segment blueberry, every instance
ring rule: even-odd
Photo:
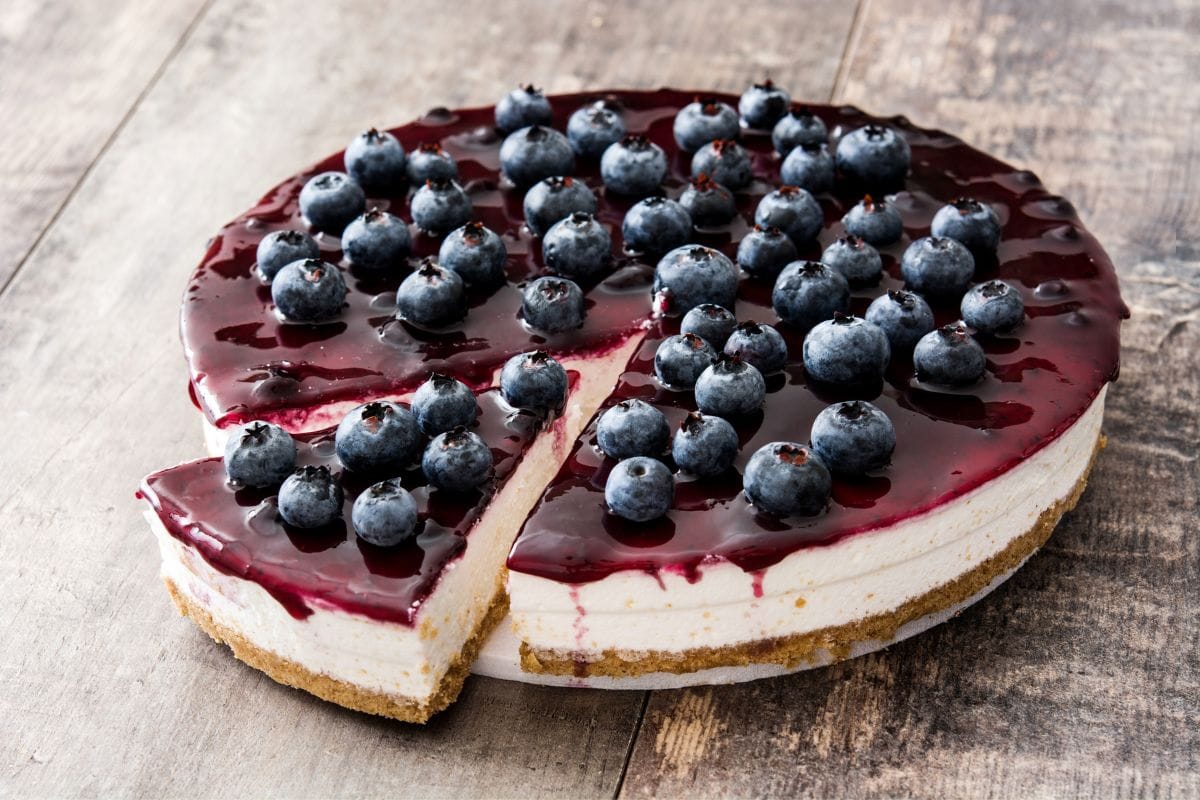
[[[415,186],[424,185],[427,180],[451,180],[459,177],[455,159],[437,143],[422,143],[408,157],[407,171],[410,183]]]
[[[672,458],[682,471],[703,477],[716,475],[725,472],[732,464],[739,450],[739,441],[736,431],[730,423],[719,417],[692,412],[684,420],[674,438],[672,446]]]
[[[877,284],[882,276],[882,259],[878,251],[859,237],[849,234],[837,239],[824,250],[821,259],[823,263],[841,273],[847,280],[851,287],[858,288]]]
[[[825,509],[831,492],[832,483],[829,471],[818,455],[803,445],[790,442],[772,442],[757,450],[746,465],[743,476],[744,490],[749,500],[762,511],[777,515],[796,514],[809,516],[818,514]]]
[[[755,223],[762,227],[776,227],[798,244],[815,238],[822,228],[824,217],[820,205],[806,189],[793,186],[783,186],[762,197],[755,213]]]
[[[963,319],[968,325],[981,333],[990,334],[1010,330],[1020,324],[1024,317],[1024,305],[1021,296],[1017,290],[1003,281],[993,280],[973,287],[964,295],[960,307]]]
[[[718,139],[705,144],[695,152],[691,164],[691,173],[694,179],[706,175],[734,192],[749,185],[753,177],[751,159],[745,149],[733,139]]]
[[[540,277],[530,282],[523,291],[522,317],[529,326],[541,332],[555,333],[576,329],[583,325],[585,313],[584,295],[579,286],[571,280],[554,277]]]
[[[373,128],[355,137],[344,153],[344,164],[347,173],[365,189],[387,193],[395,193],[403,184],[407,176],[407,161],[404,149],[394,135]]]
[[[688,311],[681,321],[680,330],[681,334],[691,333],[700,337],[710,344],[715,350],[720,351],[737,325],[735,315],[729,310],[716,304],[701,304]]]
[[[575,212],[553,225],[543,238],[543,255],[546,266],[558,274],[573,278],[592,278],[603,272],[610,263],[612,245],[610,232],[589,213]]]
[[[388,270],[402,265],[411,248],[411,238],[406,223],[399,218],[377,208],[373,208],[349,224],[343,233],[341,239],[343,251],[348,261],[354,266],[370,271]]]
[[[440,489],[455,492],[463,492],[475,489],[487,481],[492,475],[493,459],[490,449],[480,436],[460,426],[433,438],[425,450],[421,460],[422,471],[429,483]]]
[[[704,413],[727,418],[752,414],[761,408],[765,399],[765,380],[757,368],[735,356],[722,355],[697,378],[695,389],[695,397],[698,408]]]
[[[899,213],[893,205],[885,200],[878,200],[867,194],[863,199],[849,210],[841,220],[847,233],[854,235],[875,246],[887,245],[899,240],[903,233],[903,223]]]
[[[742,94],[739,100],[738,109],[742,120],[748,127],[765,130],[770,130],[787,111],[791,101],[788,93],[778,87],[769,79],[761,83],[755,83]]]
[[[501,237],[476,220],[449,233],[440,246],[438,254],[438,264],[457,273],[468,286],[492,286],[502,282],[505,277],[505,265],[507,258],[507,250]]]
[[[696,151],[706,143],[719,139],[734,139],[740,134],[740,126],[738,114],[728,105],[715,99],[703,98],[687,105],[678,112],[675,118],[673,128],[674,137],[680,148],[686,151]]]
[[[565,135],[553,129],[539,125],[518,129],[506,137],[500,148],[500,161],[502,170],[512,183],[519,187],[524,187],[548,177],[571,175],[574,170],[574,153]]]
[[[820,411],[813,424],[811,434],[812,448],[834,474],[857,476],[887,466],[896,445],[896,434],[891,420],[880,408],[868,402],[853,400],[832,405]]]
[[[1001,233],[999,217],[992,208],[974,199],[961,197],[940,208],[934,217],[931,226],[931,235],[938,237],[955,239],[963,244],[974,253],[994,251],[999,245]]]
[[[566,372],[557,361],[542,350],[516,355],[508,359],[501,371],[500,382],[503,397],[513,407],[538,411],[556,411],[562,408],[566,401],[568,382]]]
[[[816,145],[828,143],[828,133],[824,122],[807,108],[798,108],[782,116],[772,129],[772,143],[778,153],[785,157],[796,147],[808,144]]]
[[[703,173],[686,187],[680,196],[678,202],[688,214],[695,226],[714,226],[726,224],[736,215],[735,199],[729,189]]]
[[[364,211],[366,198],[363,189],[344,172],[325,172],[310,178],[301,190],[299,197],[299,208],[305,219],[317,230],[339,234],[345,226]]]
[[[281,268],[295,261],[320,258],[320,250],[315,240],[306,232],[295,230],[281,230],[270,233],[261,240],[256,251],[256,262],[259,273],[266,281],[271,281]]]
[[[535,183],[525,194],[523,207],[526,223],[534,234],[541,236],[555,223],[575,212],[595,213],[597,206],[596,199],[592,191],[583,181],[570,177],[551,177]]]
[[[738,263],[747,273],[760,278],[775,279],[783,268],[798,258],[798,251],[793,241],[778,228],[755,225],[754,229],[743,238],[738,247],[737,256]]]
[[[728,257],[714,249],[698,245],[686,245],[668,252],[658,263],[654,274],[653,290],[657,296],[665,300],[665,304],[672,313],[683,314],[699,304],[710,303],[733,309],[738,285],[738,270]]]
[[[626,248],[656,258],[684,244],[689,240],[692,230],[692,219],[686,210],[676,201],[658,196],[643,199],[629,208],[622,223],[622,234]]]
[[[418,388],[411,399],[412,411],[423,434],[431,436],[459,427],[469,428],[474,424],[477,414],[477,405],[475,396],[465,384],[449,376],[433,372],[427,381]]]
[[[341,516],[343,497],[342,489],[335,481],[329,468],[325,466],[305,466],[296,470],[282,483],[277,496],[278,511],[283,520],[293,527],[307,529],[319,528],[331,524]]]
[[[915,346],[913,358],[918,378],[923,381],[937,384],[958,385],[973,383],[985,374],[986,358],[983,350],[962,323],[953,323],[937,329],[921,338]]]
[[[806,336],[803,345],[803,359],[806,370],[812,379],[829,384],[860,386],[870,384],[881,379],[886,371],[891,354],[889,341],[881,328],[859,317],[837,313],[832,320],[822,322],[813,327]]]
[[[766,374],[780,369],[787,363],[788,353],[787,345],[781,334],[773,327],[752,321],[742,323],[735,328],[724,346],[723,352],[729,356],[735,356],[757,368],[760,372]]]
[[[413,463],[420,451],[420,430],[415,416],[409,409],[397,403],[386,401],[373,401],[354,408],[342,419],[335,433],[335,449],[340,462],[350,470],[362,473],[397,473]]]
[[[684,333],[666,338],[657,347],[654,362],[656,375],[666,387],[678,389],[692,389],[698,378],[717,359],[717,351],[710,343],[693,333]]]
[[[523,85],[506,94],[496,105],[494,113],[496,126],[501,132],[506,134],[521,128],[534,125],[550,126],[552,119],[552,111],[550,103],[543,93],[532,85]]]
[[[407,276],[401,283],[397,291],[396,300],[398,317],[416,325],[426,327],[438,327],[462,319],[466,313],[466,303],[464,282],[457,272],[447,269],[430,259],[425,259],[419,268]]]
[[[901,257],[901,272],[907,288],[930,297],[957,298],[965,292],[974,275],[975,263],[970,251],[956,240],[936,237],[928,237],[912,242]]]
[[[409,492],[402,487],[398,481],[386,480],[373,485],[359,495],[353,503],[351,514],[352,524],[358,536],[365,541],[376,546],[387,547],[398,545],[413,537],[418,523],[418,511],[416,503]]]
[[[782,181],[786,184],[801,187],[812,193],[824,192],[833,188],[835,175],[834,162],[826,144],[822,143],[800,144],[793,148],[784,160],[780,172]]]
[[[634,197],[641,197],[656,192],[667,173],[667,160],[664,150],[644,136],[633,135],[625,137],[605,150],[601,158],[600,168],[602,180],[606,188],[614,193]]]
[[[671,507],[674,491],[674,481],[670,470],[661,462],[649,457],[634,457],[620,462],[612,469],[607,479],[605,490],[605,500],[611,512],[626,519],[637,522],[645,522],[665,515]]]
[[[633,399],[623,401],[607,409],[600,417],[596,426],[597,443],[602,451],[610,457],[619,460],[639,456],[656,456],[663,453],[670,441],[670,431],[666,418],[660,410],[642,400]]]
[[[258,488],[278,485],[294,470],[296,459],[296,446],[290,434],[278,425],[256,421],[245,425],[230,435],[226,442],[224,454],[224,466],[228,478],[235,483]]]
[[[846,279],[838,272],[820,262],[796,261],[786,266],[776,280],[772,294],[772,303],[775,311],[781,319],[802,330],[807,330],[820,321],[830,319],[836,311],[844,311],[848,308],[850,292]]]
[[[284,266],[275,276],[271,286],[272,299],[279,312],[289,321],[311,323],[326,321],[340,314],[347,290],[342,274],[337,267],[317,259],[304,259]]]
[[[441,235],[461,226],[470,220],[473,211],[471,199],[456,181],[448,179],[430,179],[413,194],[410,206],[414,223],[422,230],[432,235]]]
[[[894,129],[871,124],[845,134],[838,143],[836,151],[836,161],[838,169],[845,177],[862,185],[873,188],[893,188],[902,184],[908,172],[911,159],[911,150],[904,136]]]
[[[602,100],[575,110],[568,121],[566,131],[569,140],[577,155],[588,158],[599,158],[610,145],[622,139],[626,134],[626,128],[622,119],[615,109],[611,108]]]
[[[908,291],[888,290],[885,294],[872,301],[865,315],[865,319],[881,328],[887,337],[893,353],[910,353],[919,339],[935,329],[935,321],[933,313],[928,304],[921,296]]]

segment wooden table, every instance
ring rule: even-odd
[[[1200,795],[1200,531],[1197,524],[1200,364],[1200,6],[1187,0],[1114,3],[887,1],[581,3],[570,7],[494,1],[381,3],[208,0],[7,0],[0,7],[0,211],[8,243],[0,258],[0,530],[0,796],[689,795],[1184,797]],[[455,707],[424,729],[356,715],[282,687],[238,663],[174,613],[156,576],[158,557],[132,493],[143,473],[200,454],[199,420],[188,400],[176,325],[181,290],[209,235],[281,177],[339,147],[368,124],[399,124],[433,105],[489,104],[519,81],[533,79],[553,92],[598,87],[698,86],[737,91],[766,72],[801,98],[849,103],[944,128],[1035,173],[1072,201],[1115,260],[1133,317],[1124,329],[1124,373],[1109,395],[1108,445],[1082,502],[1041,553],[999,591],[949,624],[885,652],[819,671],[741,686],[649,693],[552,690],[473,678]]]

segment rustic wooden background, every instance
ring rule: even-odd
[[[807,796],[1200,797],[1200,531],[1197,524],[1200,373],[1200,5],[1182,0],[1103,2],[884,0],[584,2],[291,2],[287,0],[6,0],[0,4],[0,214],[7,244],[0,252],[0,661],[0,796]],[[424,729],[373,719],[323,704],[240,666],[172,610],[157,578],[157,555],[132,493],[142,473],[200,453],[199,421],[187,398],[176,324],[180,291],[208,236],[277,180],[343,144],[368,124],[398,124],[435,105],[489,104],[522,79],[558,92],[609,86],[712,87],[735,92],[767,72],[799,98],[849,103],[944,128],[1035,172],[1073,202],[1116,261],[1133,318],[1125,327],[1123,376],[1110,394],[1107,448],[1081,505],[1018,577],[957,620],[892,650],[814,673],[735,687],[648,693],[565,692],[472,678],[459,703]]]

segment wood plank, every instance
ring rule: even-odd
[[[1195,188],[1200,176],[1199,98],[1189,77],[1200,70],[1200,11],[1194,3],[1044,3],[1021,0],[956,4],[898,1],[869,3],[835,97],[879,113],[904,113],[919,124],[940,126],[1039,174],[1047,185],[1069,197],[1114,258],[1134,318],[1125,326],[1123,375],[1110,394],[1105,428],[1110,438],[1083,501],[1041,553],[1004,587],[953,622],[888,651],[822,671],[742,686],[655,694],[632,756],[624,795],[878,797],[1196,796],[1200,787],[1200,541],[1196,519],[1200,425],[1197,416],[1200,330],[1200,218]]]
[[[157,555],[131,494],[144,472],[200,454],[198,416],[184,395],[185,375],[176,332],[179,296],[207,236],[275,181],[341,145],[365,126],[403,121],[434,105],[487,104],[522,79],[534,78],[556,92],[603,84],[703,84],[733,90],[766,71],[809,95],[829,92],[851,16],[836,0],[806,3],[780,24],[773,3],[746,10],[718,0],[661,3],[640,12],[632,2],[532,14],[522,3],[473,0],[453,8],[427,0],[388,14],[369,4],[217,1],[84,182],[0,301],[0,418],[11,421],[0,454],[0,531],[0,576],[0,687],[0,793],[19,796],[164,795],[611,795],[618,786],[644,694],[540,690],[485,680],[470,680],[463,701],[424,730],[355,715],[282,688],[239,664],[173,613],[157,579]]]

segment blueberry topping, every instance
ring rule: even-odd
[[[667,173],[667,159],[664,150],[644,136],[633,135],[625,137],[605,150],[600,163],[601,176],[606,189],[618,194],[634,197],[641,197],[656,192]]]
[[[509,404],[517,408],[546,412],[560,410],[566,402],[568,383],[566,372],[556,360],[543,351],[517,354],[508,359],[501,371],[500,382],[502,395]]]
[[[317,259],[305,259],[284,266],[275,276],[271,285],[272,301],[285,319],[294,322],[312,323],[326,321],[340,314],[347,290],[342,274],[337,267]]]
[[[935,237],[925,237],[910,244],[901,258],[901,272],[907,288],[930,297],[957,298],[965,292],[973,277],[975,267],[974,258],[966,247],[955,240]]]
[[[739,115],[730,106],[715,99],[702,98],[682,108],[675,117],[673,128],[674,137],[680,148],[686,151],[696,151],[706,143],[719,139],[735,139],[740,133]]]
[[[856,476],[886,467],[896,446],[896,434],[891,420],[880,408],[868,402],[854,400],[831,405],[820,412],[813,423],[811,434],[812,448],[834,474]]]
[[[961,385],[973,383],[983,376],[986,364],[986,357],[981,347],[962,323],[954,323],[937,329],[921,338],[915,346],[913,357],[918,379],[931,383],[949,385]]]
[[[724,353],[728,356],[735,356],[766,374],[780,369],[787,363],[788,351],[786,342],[780,333],[773,327],[750,321],[742,323],[735,328],[724,346]]]
[[[610,145],[622,139],[626,134],[626,127],[620,115],[602,101],[575,110],[568,121],[566,131],[569,141],[578,156],[588,158],[599,158]]]
[[[226,473],[230,481],[243,485],[260,488],[278,485],[294,470],[296,459],[296,446],[290,434],[278,425],[259,421],[246,424],[231,434],[227,440],[224,452],[224,464]]]
[[[612,242],[610,232],[589,213],[575,212],[551,226],[543,238],[543,255],[546,266],[558,274],[573,278],[585,279],[595,277],[605,271],[611,260]]]
[[[433,372],[427,381],[418,388],[411,399],[412,411],[423,434],[433,436],[458,427],[471,428],[475,422],[477,414],[476,397],[465,384],[451,377]]]
[[[420,451],[420,432],[416,418],[410,410],[397,403],[386,401],[373,401],[354,408],[340,422],[335,435],[335,448],[338,458],[345,467],[356,472],[368,474],[395,474],[412,463]]]
[[[712,476],[725,472],[732,464],[739,450],[739,441],[736,431],[730,423],[719,417],[692,412],[684,419],[675,435],[672,446],[672,456],[680,470],[702,477]]]
[[[999,218],[991,207],[971,198],[959,198],[938,210],[933,219],[931,226],[931,234],[936,237],[949,238],[959,241],[974,253],[994,251],[999,244],[1001,233]]]
[[[642,400],[633,399],[623,401],[607,409],[599,418],[596,428],[597,443],[602,451],[610,457],[619,460],[639,456],[656,456],[664,452],[670,440],[670,431],[666,418],[660,410]]]
[[[712,226],[725,224],[731,220],[736,213],[735,199],[729,189],[702,173],[684,189],[678,201],[696,226]]]
[[[404,149],[394,135],[373,128],[355,137],[344,153],[344,165],[347,173],[365,189],[385,193],[394,193],[403,185],[407,175],[407,161]]]
[[[529,186],[538,181],[549,177],[571,175],[574,171],[574,152],[565,135],[551,128],[539,125],[519,129],[507,136],[500,148],[500,161],[502,170],[512,183],[519,187]]]
[[[919,295],[911,292],[898,290],[888,290],[885,294],[872,301],[865,315],[865,319],[881,328],[887,337],[893,353],[910,353],[918,340],[936,327],[933,313],[927,302]]]
[[[713,304],[701,304],[688,311],[683,317],[680,327],[681,334],[691,333],[700,337],[710,344],[716,351],[721,351],[737,324],[734,314],[724,307]]]
[[[607,479],[605,490],[605,500],[611,512],[626,519],[637,522],[645,522],[665,515],[671,507],[674,491],[674,481],[670,470],[661,462],[649,457],[634,457],[620,462],[612,469]]]
[[[456,271],[447,269],[430,259],[425,259],[419,268],[407,276],[401,283],[396,293],[397,317],[421,327],[437,327],[460,320],[465,316],[467,307],[463,280]]]
[[[783,268],[798,258],[798,251],[793,241],[778,228],[755,225],[754,229],[743,238],[738,247],[737,256],[738,264],[748,273],[759,278],[775,279]]]
[[[990,334],[1010,330],[1020,324],[1024,317],[1024,305],[1020,293],[1009,284],[998,280],[992,280],[974,287],[965,294],[961,303],[962,317],[966,324],[981,333]]]
[[[439,248],[438,261],[443,267],[457,273],[468,286],[493,286],[504,281],[507,250],[501,237],[480,222],[476,221],[468,223],[448,234]]]
[[[583,325],[585,313],[584,295],[579,286],[571,280],[554,277],[540,277],[528,283],[523,292],[522,317],[529,326],[541,332],[555,333],[576,329]]]
[[[859,237],[852,235],[846,235],[836,240],[823,251],[821,261],[843,275],[852,288],[857,288],[876,285],[882,276],[882,259],[878,251]]]
[[[295,261],[320,258],[320,250],[315,240],[306,232],[295,230],[283,230],[270,233],[261,240],[256,251],[256,262],[259,273],[266,281],[271,281],[282,267]]]
[[[418,521],[418,511],[416,503],[409,492],[402,487],[398,481],[386,480],[373,485],[359,495],[353,504],[351,512],[352,524],[358,536],[365,541],[376,546],[387,547],[398,545],[413,537],[416,532]]]
[[[279,514],[287,524],[297,528],[308,529],[320,528],[332,523],[340,517],[344,496],[341,488],[336,482],[327,466],[305,466],[296,470],[284,480],[279,490],[277,500]]]
[[[788,153],[781,166],[781,179],[786,184],[801,187],[813,193],[825,192],[833,188],[835,175],[834,161],[825,142],[797,145]]]
[[[480,436],[462,427],[457,427],[433,438],[425,450],[421,460],[422,471],[429,483],[440,489],[455,492],[463,492],[475,489],[487,481],[492,475],[493,459],[490,449]]]
[[[819,262],[807,261],[796,261],[786,266],[776,280],[772,294],[772,303],[775,311],[781,319],[801,330],[807,330],[820,321],[830,319],[836,311],[844,311],[848,308],[850,292],[848,282],[840,273]]]
[[[836,161],[838,170],[848,179],[871,188],[893,188],[902,184],[908,172],[911,159],[911,150],[904,136],[894,129],[871,124],[853,131],[842,137],[836,149]]]
[[[842,385],[866,385],[882,379],[890,358],[890,345],[886,335],[881,328],[863,319],[838,312],[833,319],[819,323],[810,330],[803,343],[803,360],[809,376],[819,382]]]
[[[344,172],[325,172],[310,178],[301,190],[299,197],[299,208],[305,219],[317,230],[339,234],[345,226],[364,211],[366,198],[363,189]]]
[[[745,187],[752,181],[752,165],[748,152],[732,138],[715,140],[705,144],[696,151],[691,162],[691,173],[694,179],[706,175],[734,192]]]
[[[595,213],[597,206],[596,199],[592,191],[583,181],[570,177],[551,177],[534,184],[524,196],[523,207],[526,223],[533,233],[540,236],[545,234],[555,223],[575,212]]]
[[[436,236],[446,233],[464,224],[471,219],[472,211],[472,203],[468,195],[456,181],[448,179],[430,179],[413,194],[410,207],[414,223],[423,231]]]
[[[550,103],[541,90],[531,85],[523,85],[505,95],[495,106],[495,125],[501,132],[506,134],[521,128],[534,125],[550,125],[552,120],[552,111]]]
[[[832,486],[830,473],[820,457],[803,445],[789,442],[774,442],[763,446],[753,454],[744,471],[744,490],[749,500],[762,511],[779,515],[796,514],[809,516],[821,513],[826,507]]]
[[[819,204],[807,190],[794,186],[783,186],[762,197],[755,213],[755,223],[763,228],[776,227],[798,244],[815,238],[820,231],[823,224],[823,213]]]
[[[690,332],[665,338],[657,348],[654,361],[656,375],[666,387],[678,389],[692,389],[698,378],[717,359],[717,352],[711,344],[696,334]]]
[[[761,83],[755,83],[740,96],[738,110],[742,120],[748,127],[765,130],[770,130],[787,111],[791,100],[789,94],[768,79]]]
[[[735,356],[722,355],[697,378],[695,389],[695,397],[698,408],[704,413],[727,418],[752,414],[761,408],[765,399],[765,382],[761,373],[757,368]]]
[[[419,186],[430,180],[451,180],[459,177],[456,162],[452,155],[441,148],[440,144],[436,143],[420,143],[416,149],[409,155],[407,169],[409,180],[412,185]]]
[[[393,269],[402,265],[411,248],[411,239],[406,222],[376,207],[349,223],[342,235],[342,249],[347,259],[353,266],[370,271],[381,271]]]
[[[622,231],[625,247],[655,259],[689,241],[692,230],[692,219],[684,207],[674,200],[656,196],[644,199],[630,207],[623,220]]]
[[[899,213],[893,205],[882,199],[875,199],[870,195],[866,195],[861,201],[850,209],[841,220],[847,233],[858,237],[870,244],[876,246],[887,245],[899,240],[903,233],[903,224]]]
[[[669,252],[659,261],[655,271],[653,287],[655,294],[665,299],[670,311],[681,314],[701,304],[710,303],[732,309],[736,298],[738,283],[738,269],[729,258],[717,250],[699,245],[685,245]]]
[[[814,145],[827,144],[828,133],[824,122],[807,108],[798,108],[784,115],[775,125],[772,131],[772,143],[778,153],[785,157],[796,147],[808,144]]]

